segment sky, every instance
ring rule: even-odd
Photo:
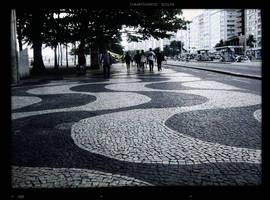
[[[191,20],[195,17],[201,14],[202,14],[202,13],[204,9],[182,9],[183,14],[181,15],[187,20]]]
[[[203,10],[204,9],[182,9],[183,14],[180,16],[182,17],[186,20],[190,20],[190,21],[195,17],[201,14],[202,14]],[[45,56],[53,57],[54,54],[52,49],[50,48],[46,48],[42,50],[42,55]],[[122,37],[123,41],[120,43],[124,46],[128,45],[127,44],[126,38],[124,37]],[[28,52],[30,57],[32,57],[33,56],[32,49],[28,48]]]

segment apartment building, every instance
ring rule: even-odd
[[[261,58],[261,47],[262,33],[261,14],[261,10],[259,9],[246,9],[245,12],[245,34],[247,39],[249,35],[253,35],[256,41],[253,48],[247,50],[250,51],[251,51],[251,53],[254,57],[259,58]]]
[[[246,24],[245,22],[246,33],[247,37],[249,35],[253,35],[256,41],[255,46],[256,47],[261,47],[261,39],[262,35],[261,30],[262,32],[261,25],[261,10],[257,9],[247,9],[245,10],[245,14]]]
[[[239,36],[242,32],[242,13],[241,9],[205,9],[203,13],[193,19],[190,25],[190,41],[191,51],[194,50],[196,51],[201,50],[206,50],[213,51],[216,44],[221,40],[225,41],[230,39],[236,36]]]
[[[175,33],[174,36],[169,39],[162,39],[158,40],[151,38],[148,40],[137,43],[130,43],[128,47],[129,50],[142,49],[146,51],[150,48],[160,47],[162,51],[165,45],[169,45],[171,41],[176,40],[184,42],[184,48],[190,52],[197,52],[201,50],[206,50],[211,52],[215,51],[215,45],[220,42],[220,40],[226,41],[231,39],[235,37],[239,37],[244,34],[246,38],[250,33],[255,37],[256,43],[254,49],[261,49],[261,11],[257,9],[205,9],[203,13],[193,18],[191,23],[187,25],[187,30],[180,30]]]
[[[198,48],[199,50],[201,46],[200,39],[200,27],[203,27],[200,25],[199,24],[201,20],[201,16],[203,15],[200,15],[196,17],[191,21],[193,22],[189,24],[189,31],[188,29],[189,33],[190,41],[189,40],[190,44],[190,52],[196,52]]]

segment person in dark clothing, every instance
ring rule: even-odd
[[[164,56],[159,50],[158,48],[156,55],[156,56],[158,71],[160,71],[163,69],[161,67],[162,61],[166,61],[165,60]]]
[[[86,61],[85,57],[84,52],[81,46],[79,46],[78,59],[78,66],[79,74],[82,72],[84,75],[86,72]]]
[[[101,61],[103,64],[103,69],[104,79],[109,78],[110,78],[110,68],[112,64],[112,57],[110,53],[106,50],[105,50],[101,57]]]
[[[131,57],[129,54],[129,52],[127,52],[124,58],[124,59],[126,63],[128,73],[130,71],[130,67]]]
[[[139,50],[137,50],[136,53],[133,58],[136,63],[137,67],[138,72],[140,68],[140,62],[141,58]]]

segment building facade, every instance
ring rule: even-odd
[[[187,24],[187,29],[178,31],[169,39],[162,39],[158,40],[151,38],[148,40],[137,43],[130,43],[128,47],[129,50],[142,49],[146,51],[150,48],[154,49],[159,46],[162,51],[165,45],[169,45],[171,41],[175,40],[184,42],[183,48],[189,52],[196,53],[201,50],[205,50],[210,52],[214,52],[216,44],[222,40],[227,41],[234,38],[239,38],[239,44],[245,47],[245,39],[249,35],[253,35],[256,42],[253,49],[250,49],[255,51],[255,57],[259,57],[261,49],[261,39],[262,35],[261,22],[261,10],[257,9],[205,9],[203,13],[193,18],[190,24]]]
[[[225,41],[230,39],[241,34],[243,29],[242,22],[242,13],[241,9],[205,9],[203,13],[193,19],[190,25],[190,41],[191,49],[196,51],[201,50],[206,50],[213,51],[216,44],[221,40]]]
[[[259,9],[246,9],[245,12],[245,34],[247,39],[249,35],[253,35],[254,38],[256,42],[254,43],[254,47],[252,48],[247,47],[247,49],[248,53],[249,53],[256,58],[261,58],[261,50],[262,32],[261,14],[261,10]]]

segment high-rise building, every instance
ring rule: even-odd
[[[191,49],[198,51],[199,50],[206,50],[213,51],[216,44],[221,40],[225,41],[230,39],[241,34],[243,29],[242,22],[242,14],[241,9],[205,9],[203,13],[193,19],[190,25],[190,41]]]
[[[243,33],[243,14],[241,9],[221,9],[219,10],[211,10],[210,16],[211,30],[211,48],[213,49],[216,44],[221,40],[226,41],[245,33]]]
[[[154,48],[158,47],[162,50],[165,45],[169,45],[171,41],[175,40],[184,42],[184,48],[190,52],[197,52],[201,50],[215,51],[215,45],[221,41],[219,40],[227,41],[234,38],[238,37],[242,42],[244,36],[253,35],[256,42],[254,48],[261,49],[261,11],[258,9],[205,9],[203,13],[193,18],[190,24],[188,24],[186,30],[178,30],[177,33],[173,33],[174,36],[168,39],[164,39],[156,40],[152,38],[148,40],[140,42],[131,48],[130,46],[129,49],[142,49],[147,50],[150,48]]]
[[[190,44],[191,52],[196,52],[198,48],[199,50],[200,48],[200,40],[199,42],[200,34],[200,27],[202,26],[199,26],[199,22],[202,15],[198,15],[200,16],[195,17],[190,24]]]
[[[254,46],[253,48],[249,48],[247,45],[247,53],[255,57],[256,58],[261,58],[261,41],[262,37],[261,10],[259,9],[246,9],[245,12],[245,35],[247,39],[250,36],[248,35],[253,35],[254,38],[256,42],[255,41]]]
[[[246,9],[245,12],[246,25],[245,27],[246,37],[248,37],[248,35],[253,35],[255,40],[256,40],[255,47],[261,47],[261,39],[262,35],[261,30],[262,32],[261,25],[261,10],[259,9]]]

